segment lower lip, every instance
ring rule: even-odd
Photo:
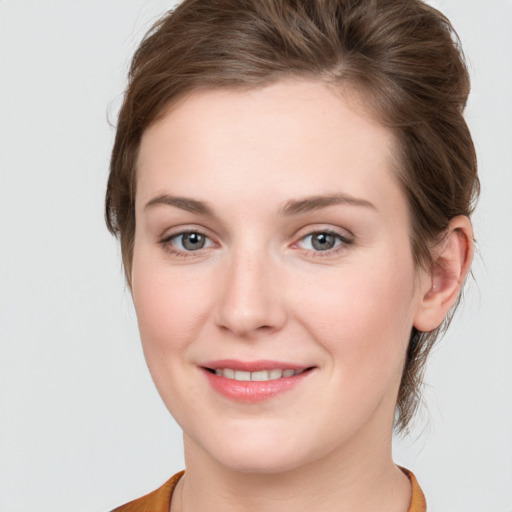
[[[297,375],[266,381],[240,381],[219,376],[203,369],[204,372],[210,384],[216,392],[232,400],[248,403],[254,403],[266,400],[290,390],[296,386],[311,373],[311,370],[307,370]]]

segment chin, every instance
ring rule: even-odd
[[[282,451],[279,453],[273,452],[268,452],[260,448],[247,451],[241,451],[237,453],[224,453],[216,457],[218,463],[226,468],[239,473],[266,474],[277,474],[286,472],[292,470],[301,465],[301,459],[297,457],[296,453],[291,454]]]
[[[229,470],[243,473],[276,474],[286,472],[313,461],[315,457],[310,453],[308,454],[304,447],[312,443],[299,442],[301,435],[294,435],[289,429],[276,431],[273,429],[269,429],[264,432],[255,430],[251,432],[237,431],[227,435],[211,436],[201,444],[203,451],[207,452],[214,461]],[[319,451],[317,446],[314,452],[317,456]]]

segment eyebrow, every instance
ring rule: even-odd
[[[331,195],[319,195],[307,197],[300,199],[287,201],[280,210],[280,216],[292,216],[325,208],[336,205],[349,205],[369,208],[375,210],[377,210],[374,204],[364,199],[356,198],[347,194],[335,194]],[[162,205],[172,206],[193,213],[205,216],[214,216],[214,210],[208,203],[190,198],[177,196],[173,196],[166,194],[162,194],[150,200],[144,207],[145,210],[152,207]]]
[[[341,194],[325,195],[319,195],[307,197],[300,199],[287,201],[280,211],[282,216],[286,216],[295,215],[320,209],[335,205],[350,205],[370,208],[377,211],[377,209],[374,204],[364,199],[356,198],[347,194],[339,193]]]
[[[166,194],[162,194],[152,199],[145,205],[144,210],[159,205],[164,205],[176,207],[188,211],[188,212],[206,216],[214,216],[213,209],[205,202],[185,197],[173,196]]]

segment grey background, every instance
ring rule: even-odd
[[[141,0],[36,1],[2,0],[0,10],[0,512],[102,512],[153,489],[183,467],[180,432],[161,403],[145,367],[130,298],[123,281],[118,248],[103,224],[103,197],[113,133],[106,116],[115,120],[129,59],[145,30],[172,2]],[[427,407],[410,438],[395,443],[395,461],[414,470],[428,498],[429,511],[472,512],[512,512],[512,292],[512,2],[505,0],[440,0],[432,3],[448,15],[461,36],[473,76],[473,90],[467,113],[477,147],[483,188],[481,202],[474,221],[480,253],[474,264],[475,284],[468,288],[466,304],[429,363],[426,394]]]

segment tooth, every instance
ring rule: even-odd
[[[281,370],[283,369],[278,369],[264,370],[252,372],[230,369],[232,368],[225,368],[223,369],[215,369],[215,374],[230,379],[234,379],[240,381],[265,381],[278,379],[284,377],[291,377],[303,373],[304,369],[295,370],[291,369]]]
[[[254,381],[265,381],[269,380],[269,372],[264,370],[263,371],[259,371],[251,372],[251,380]]]
[[[273,380],[281,378],[283,375],[283,371],[280,369],[273,369],[269,371],[269,380]]]
[[[227,368],[223,369],[223,376],[226,378],[231,379],[235,379],[235,371],[232,369]]]

